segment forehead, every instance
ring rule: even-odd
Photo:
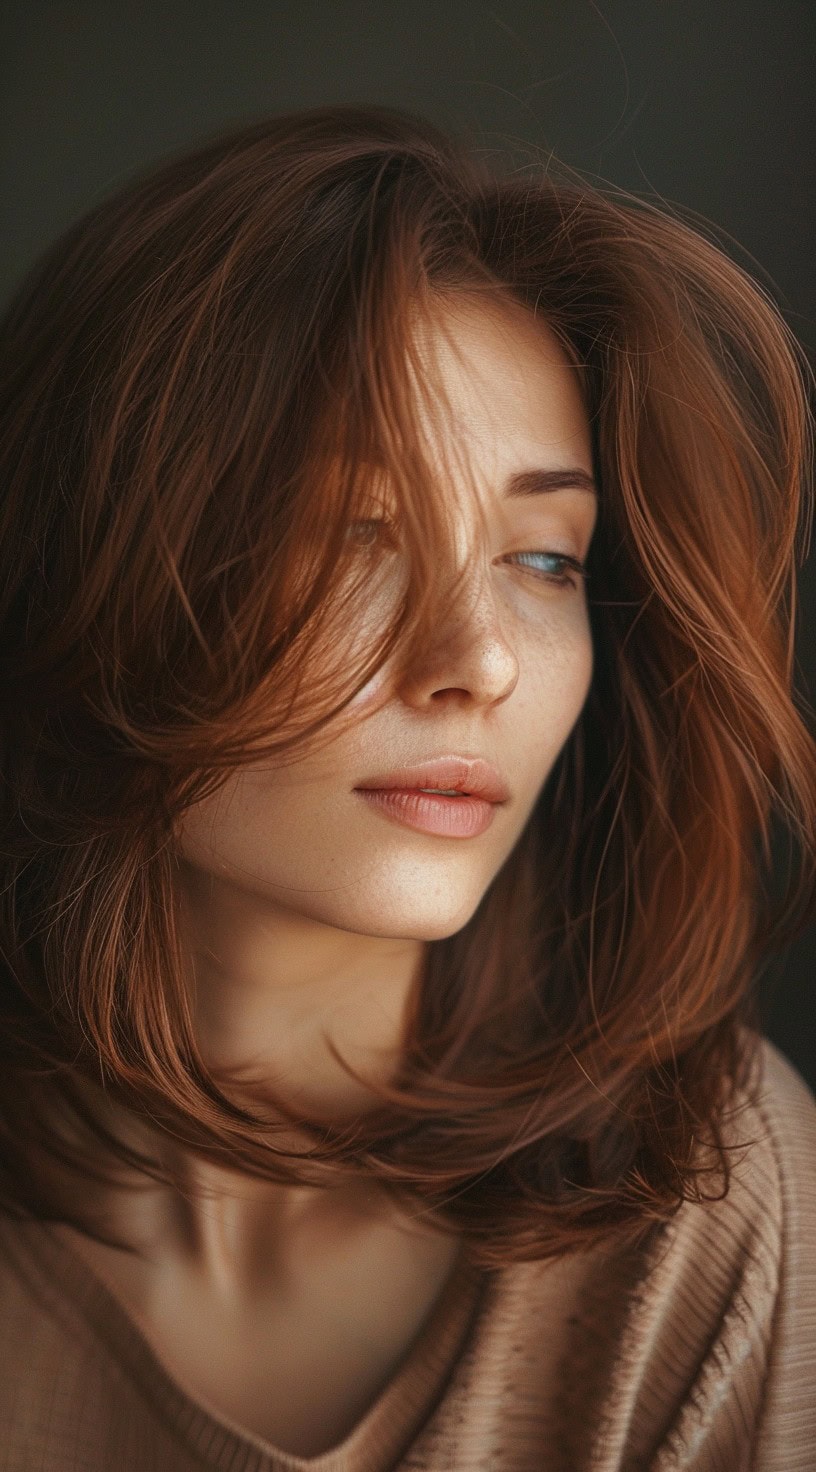
[[[503,501],[524,499],[528,505],[592,507],[600,491],[594,478],[591,435],[578,373],[550,324],[519,303],[456,295],[436,303],[421,316],[415,311],[411,325],[411,352],[407,355],[411,430],[417,430],[426,462],[435,470],[441,487],[464,476],[468,483]],[[390,500],[391,470],[372,436],[361,459],[355,457],[355,480],[366,499]]]
[[[431,385],[441,384],[447,404],[440,404],[438,396],[417,392],[417,417],[430,444],[449,439],[452,434],[462,435],[470,444],[494,449],[509,441],[559,454],[569,449],[580,455],[589,453],[590,439],[588,418],[577,371],[553,329],[540,317],[515,302],[456,297],[434,305],[433,311],[416,320],[413,331],[417,358]]]

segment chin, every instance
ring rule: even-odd
[[[401,915],[397,906],[391,915],[385,915],[381,909],[376,918],[372,916],[368,922],[361,916],[356,919],[348,917],[345,923],[340,917],[333,921],[327,921],[355,933],[397,940],[431,941],[444,939],[459,932],[470,920],[477,906],[473,904],[465,910],[459,909],[455,914],[450,909],[432,914],[404,911]]]

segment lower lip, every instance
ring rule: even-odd
[[[415,830],[449,837],[472,837],[483,833],[495,818],[496,804],[473,796],[453,797],[429,794],[409,789],[355,789],[365,799],[390,819]]]

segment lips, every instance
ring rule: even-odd
[[[509,789],[497,769],[485,759],[451,755],[400,768],[371,777],[356,786],[363,790],[384,790],[397,788],[414,791],[425,788],[451,790],[479,797],[492,803],[504,803],[510,796]]]

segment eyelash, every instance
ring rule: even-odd
[[[558,574],[549,574],[526,568],[537,579],[558,587],[578,586],[577,578],[586,581],[590,575],[584,563],[569,555],[540,550],[508,554],[508,560],[536,557],[546,558],[572,568],[577,577],[566,573]],[[386,518],[370,518],[352,523],[353,527],[369,525],[391,527],[391,522]]]

